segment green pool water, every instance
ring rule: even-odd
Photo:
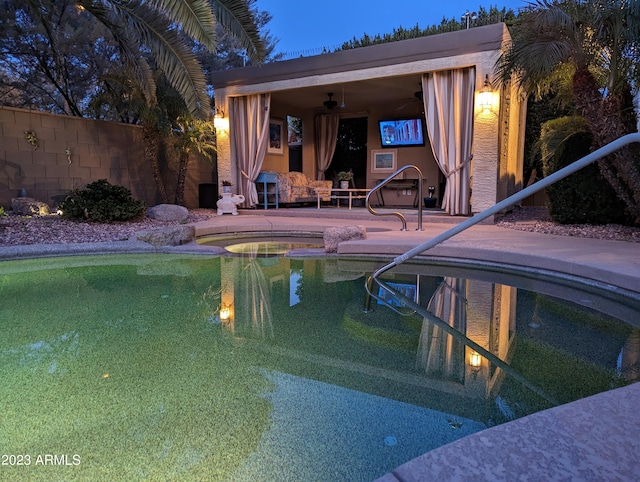
[[[606,294],[578,291],[573,287],[530,289],[531,281],[494,279],[486,273],[408,264],[403,272],[391,272],[386,283],[455,329],[456,336],[380,291],[398,311],[365,296],[365,277],[380,264],[365,260],[304,257],[216,257],[160,255],[120,255],[7,261],[0,262],[0,443],[2,454],[1,480],[319,480],[370,481],[422,453],[493,425],[635,381],[638,374],[632,360],[640,351],[639,330],[630,323],[639,312],[635,301],[617,300],[601,312]],[[465,344],[467,338],[509,365],[501,368]]]

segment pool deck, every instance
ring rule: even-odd
[[[500,481],[523,480],[633,481],[640,479],[640,418],[637,414],[640,387],[639,383],[557,407],[479,432],[429,452],[401,466],[380,478],[383,482],[436,480],[441,481],[481,480]],[[518,266],[576,276],[598,285],[640,296],[640,244],[615,241],[558,236],[519,231],[483,223],[457,235],[420,256],[467,259]],[[337,250],[339,255],[397,256],[454,226],[466,218],[452,218],[436,211],[425,211],[423,231],[417,231],[416,214],[407,212],[408,230],[400,231],[401,224],[396,217],[375,218],[364,209],[333,208],[306,208],[239,211],[239,216],[223,215],[196,224],[197,235],[252,232],[323,232],[326,227],[360,225],[367,229],[366,239],[342,242]],[[9,259],[76,254],[131,252],[213,253],[222,252],[221,248],[199,246],[194,243],[172,248],[157,248],[138,242],[125,241],[110,243],[0,247],[0,259]],[[640,327],[640,313],[637,322]]]

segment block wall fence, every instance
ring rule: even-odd
[[[20,191],[25,188],[27,195],[54,207],[71,189],[82,188],[98,179],[107,179],[110,183],[128,188],[134,197],[152,206],[159,202],[151,169],[144,161],[144,149],[142,127],[132,125],[74,117],[0,106],[0,207],[10,208],[11,198],[19,196]],[[188,178],[185,183],[185,205],[192,208],[199,206],[198,193],[200,183],[212,183],[212,164],[193,156],[190,161]],[[176,156],[164,154],[160,161],[163,178],[169,197],[169,202],[173,202],[177,173],[177,163],[166,160]],[[32,133],[38,139],[30,141],[28,133]]]

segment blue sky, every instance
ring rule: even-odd
[[[421,29],[440,22],[443,17],[450,18],[454,17],[459,18],[467,11],[476,11],[481,4],[487,11],[493,5],[515,9],[525,6],[528,2],[524,0],[493,0],[485,4],[472,0],[467,1],[451,0],[317,0],[258,0],[257,5],[259,9],[268,11],[274,17],[267,27],[273,36],[279,39],[276,50],[280,52],[297,52],[338,46],[354,37],[359,38],[366,33],[372,36],[378,34],[391,33],[396,27],[413,28],[417,23]]]

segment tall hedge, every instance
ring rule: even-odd
[[[548,207],[550,215],[554,221],[564,224],[622,224],[629,225],[633,224],[633,219],[627,212],[625,204],[619,199],[611,186],[600,173],[598,166],[594,163],[558,182],[546,189],[549,201]],[[564,142],[561,150],[543,160],[544,175],[547,176],[589,154],[592,143],[591,133],[581,132],[572,135]]]

